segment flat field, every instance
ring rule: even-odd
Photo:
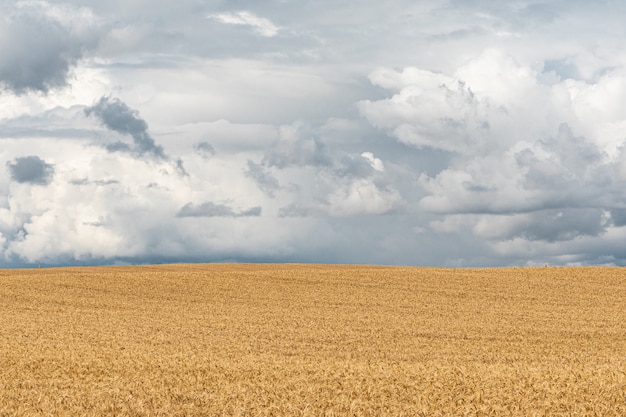
[[[216,264],[197,265],[0,270],[0,416],[479,416],[626,416],[626,268],[582,268],[454,269],[352,266]]]

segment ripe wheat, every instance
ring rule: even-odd
[[[448,269],[305,265],[184,265],[176,266],[0,270],[0,416],[542,416],[626,416],[626,268],[596,268]]]

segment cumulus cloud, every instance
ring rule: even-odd
[[[249,217],[260,216],[262,212],[262,208],[259,206],[253,207],[240,211],[236,211],[232,208],[223,204],[218,204],[211,202],[206,202],[199,205],[196,205],[192,203],[188,203],[181,208],[177,214],[177,217]]]
[[[14,161],[6,163],[10,172],[11,178],[18,183],[23,183],[39,185],[46,185],[50,183],[54,174],[54,165],[46,163],[46,162],[37,156],[28,156],[24,157],[17,157]]]
[[[364,161],[365,166],[370,170],[366,175],[359,171],[355,171],[353,166],[350,170],[335,168],[316,172],[317,178],[310,180],[310,170],[298,172],[293,170],[290,176],[292,181],[299,180],[290,191],[294,199],[292,203],[282,206],[279,210],[280,217],[298,217],[343,218],[355,216],[374,216],[386,214],[392,212],[402,204],[403,198],[401,193],[386,178],[378,178],[372,174],[373,169]]]
[[[267,37],[273,37],[277,35],[280,29],[280,28],[269,20],[258,16],[248,11],[239,11],[237,12],[231,12],[216,14],[212,14],[206,17],[208,18],[225,24],[249,26],[256,32],[262,36]]]
[[[626,135],[626,76],[621,43],[626,6],[577,2],[496,2],[474,1],[366,2],[357,8],[347,3],[333,4],[333,14],[323,2],[281,2],[278,8],[240,1],[233,12],[214,2],[152,2],[149,9],[137,2],[88,2],[94,13],[76,6],[86,2],[0,1],[0,159],[7,171],[0,184],[0,265],[17,265],[38,260],[54,263],[90,263],[238,260],[388,263],[459,266],[559,263],[626,263]]]
[[[402,143],[419,148],[425,147],[439,149],[456,155],[444,169],[434,175],[421,173],[418,184],[426,194],[419,201],[418,208],[443,217],[430,223],[431,229],[441,233],[471,233],[477,237],[496,242],[515,240],[557,242],[604,235],[613,227],[622,225],[621,208],[624,203],[620,190],[626,183],[618,176],[620,161],[615,156],[624,139],[607,140],[606,132],[624,117],[612,102],[600,102],[595,99],[595,91],[615,78],[615,74],[607,74],[594,83],[561,78],[546,84],[541,72],[530,66],[525,66],[498,50],[489,50],[459,67],[451,76],[415,68],[400,70],[380,69],[371,74],[372,82],[391,91],[393,97],[360,102],[360,111],[371,123]],[[588,110],[596,113],[593,122],[587,116]],[[601,94],[604,98],[617,94],[614,87],[611,93]]]
[[[17,94],[23,94],[29,91],[48,93],[52,89],[67,86],[71,70],[84,55],[96,47],[101,36],[101,26],[98,20],[89,9],[53,4],[46,1],[18,1],[9,6],[0,6],[3,15],[0,19],[0,83],[7,89]]]
[[[308,126],[299,122],[288,125],[280,126],[278,138],[266,151],[263,161],[264,165],[280,168],[284,168],[295,165],[300,166],[329,166],[332,164],[331,157],[326,153],[324,145],[318,134]]]
[[[133,140],[133,146],[120,142],[107,145],[107,149],[114,151],[132,152],[138,155],[150,155],[159,159],[165,159],[166,156],[162,147],[156,144],[154,140],[148,132],[148,125],[146,121],[139,117],[138,111],[130,108],[124,102],[117,98],[105,97],[101,97],[98,102],[92,106],[85,109],[85,114],[88,116],[94,115],[103,125],[109,129],[122,134],[131,136]]]
[[[364,158],[365,158],[373,169],[379,172],[384,172],[384,165],[382,161],[378,158],[376,158],[372,152],[364,152],[360,155]]]
[[[383,161],[371,152],[356,153],[333,144],[328,144],[333,130],[317,128],[298,122],[287,125],[283,125],[278,129],[277,138],[266,150],[260,164],[248,160],[245,174],[254,181],[263,192],[270,197],[274,197],[276,191],[281,190],[284,197],[293,199],[286,205],[282,200],[278,210],[279,216],[283,218],[303,217],[342,218],[353,216],[373,216],[389,213],[398,206],[403,199],[401,194],[387,175]]]
[[[525,168],[524,181],[525,188],[547,188],[553,191],[559,190],[579,194],[582,188],[605,183],[610,180],[609,173],[606,169],[609,161],[608,155],[600,150],[597,146],[582,137],[574,135],[569,125],[563,123],[559,126],[557,135],[537,141],[533,146],[519,150],[514,154],[518,165]]]
[[[387,130],[395,137],[404,143],[420,147],[424,147],[456,152],[476,152],[486,145],[485,136],[489,134],[490,127],[489,116],[493,113],[507,114],[505,108],[494,109],[492,104],[487,100],[476,96],[470,87],[462,80],[432,72],[415,68],[408,68],[399,73],[393,70],[380,69],[371,75],[372,82],[382,87],[391,89],[396,92],[392,98],[374,101],[366,100],[359,103],[360,110],[374,126]]]
[[[428,194],[421,199],[420,206],[429,211],[443,213],[486,213],[501,214],[515,212],[527,212],[549,208],[611,205],[603,195],[615,187],[611,174],[612,164],[609,158],[587,139],[574,135],[568,124],[560,124],[555,135],[530,142],[519,142],[503,152],[465,158],[463,166],[451,166],[433,176],[422,174],[419,179],[419,184]]]
[[[352,178],[368,178],[372,176],[373,167],[369,160],[362,155],[347,153],[339,157],[337,161],[333,161],[332,173],[341,179]]]
[[[345,186],[336,190],[329,196],[326,210],[330,215],[338,217],[360,215],[380,215],[390,212],[401,199],[400,195],[396,190],[379,186],[372,181],[362,179],[352,181]]]

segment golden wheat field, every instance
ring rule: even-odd
[[[626,416],[626,268],[589,268],[448,269],[358,266],[217,264],[198,265],[0,270],[0,416]]]

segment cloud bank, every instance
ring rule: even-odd
[[[613,2],[585,3],[541,1],[464,2],[451,0],[350,4],[316,2],[239,2],[235,5],[192,2],[153,2],[149,9],[137,3],[67,1],[61,4],[44,1],[0,2],[0,160],[6,171],[0,182],[0,263],[4,266],[170,262],[252,261],[275,262],[323,262],[463,266],[570,264],[626,264],[626,113],[626,63],[623,52],[625,6]]]

